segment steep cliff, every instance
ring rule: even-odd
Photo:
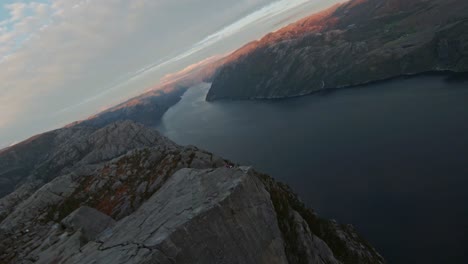
[[[47,153],[55,153],[56,158],[32,169],[29,175],[36,175],[25,180],[16,187],[14,191],[0,200],[3,218],[0,224],[0,263],[384,263],[383,259],[350,225],[343,225],[319,217],[311,210],[306,208],[288,187],[248,167],[240,167],[212,154],[192,146],[184,147],[176,145],[153,130],[129,121],[111,124],[95,131],[84,130],[78,140],[72,140],[43,149]],[[48,140],[57,141],[57,137],[67,135],[78,128],[65,128],[60,131],[50,132],[56,137]],[[37,174],[36,169],[45,167],[54,174]],[[41,179],[29,188],[25,188],[34,179]],[[63,167],[58,164],[69,164]],[[8,151],[18,151],[14,148]],[[41,151],[36,149],[39,156]]]
[[[399,76],[437,71],[468,72],[468,2],[463,0],[352,0],[299,21],[247,45],[224,59],[224,64],[214,77],[211,89],[207,96],[207,100],[227,99],[248,99],[279,98],[303,95],[324,90],[358,85]]]

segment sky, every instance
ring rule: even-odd
[[[161,78],[211,56],[225,54],[280,27],[340,1],[333,0],[115,0],[0,0],[0,148],[8,146],[35,134],[50,130],[87,117],[155,86]]]

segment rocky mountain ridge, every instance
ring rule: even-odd
[[[330,89],[353,86],[400,76],[437,71],[468,72],[468,2],[461,0],[413,0],[409,1],[395,0],[351,0],[299,21],[280,30],[269,34],[259,41],[252,42],[224,59],[224,63],[213,78],[213,83],[206,100],[229,99],[253,99],[280,98],[303,95]]]
[[[0,200],[0,263],[384,263],[383,259],[351,226],[320,218],[311,210],[306,208],[288,187],[249,167],[242,167],[193,146],[178,146],[154,130],[130,121],[122,121],[99,128],[81,126],[64,128],[41,135],[8,149],[0,154],[1,171],[19,172],[15,187],[3,190],[10,193]],[[19,167],[23,160],[29,160],[27,166]],[[33,152],[37,159],[30,159]]]

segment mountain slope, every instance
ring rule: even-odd
[[[171,107],[180,101],[182,95],[191,87],[206,81],[210,80],[218,68],[222,65],[223,61],[221,57],[214,56],[194,64],[193,64],[178,72],[164,76],[157,85],[148,91],[138,96],[129,99],[119,104],[102,111],[95,115],[83,120],[70,124],[69,126],[79,125],[84,126],[102,127],[114,122],[122,120],[129,120],[149,126],[157,126],[165,112]]]
[[[160,84],[149,91],[103,111],[85,120],[78,121],[70,124],[64,128],[37,135],[16,145],[0,150],[0,198],[12,192],[18,186],[27,180],[29,188],[42,184],[46,179],[51,180],[61,171],[80,161],[86,155],[90,145],[97,142],[84,142],[91,134],[108,125],[120,121],[127,120],[153,127],[157,125],[166,111],[178,102],[185,91],[190,87],[203,82],[206,78],[210,78],[219,66],[220,57],[213,57],[188,67],[179,72],[164,77]],[[74,153],[60,153],[60,148],[70,151]],[[106,153],[113,157],[122,153],[117,152],[112,154]],[[122,145],[121,149],[128,149],[132,146]],[[106,142],[110,144],[117,144],[120,142]]]
[[[13,192],[0,200],[0,208],[4,214],[0,223],[0,263],[292,263],[384,263],[382,257],[348,225],[340,225],[335,222],[320,218],[311,210],[306,208],[287,186],[276,182],[268,176],[247,167],[225,166],[228,161],[192,146],[182,147],[173,143],[153,130],[130,121],[125,121],[111,124],[100,129],[88,128],[79,138],[59,143],[58,138],[84,128],[69,127],[47,135],[54,144],[43,153],[29,142],[12,147],[8,151],[19,153],[33,147],[35,154],[56,157],[32,167],[56,172],[45,177],[31,171],[31,177],[19,184]],[[23,187],[37,179],[42,180],[26,192]],[[60,160],[67,160],[67,166],[57,171]],[[16,197],[15,203],[11,203],[11,197]]]
[[[207,96],[207,100],[225,99],[247,99],[278,98],[302,95],[331,88],[337,88],[357,85],[404,75],[436,71],[468,72],[468,2],[463,0],[413,0],[409,1],[397,0],[352,0],[349,2],[334,6],[327,10],[299,21],[246,46],[235,52],[225,59],[225,63],[214,77],[211,89]]]
[[[90,126],[101,127],[120,120],[130,120],[150,126],[156,126],[160,121],[165,112],[172,106],[179,102],[182,95],[187,90],[189,86],[184,86],[176,84],[172,84],[158,90],[150,91],[103,111],[97,114],[77,123],[77,124]]]
[[[93,169],[101,163],[125,154],[128,150],[151,146],[157,143],[160,138],[158,132],[154,131],[144,134],[140,133],[140,128],[129,121],[124,121],[99,128],[84,126],[77,126],[60,129],[39,135],[5,150],[0,153],[0,189],[4,197],[0,203],[0,219],[6,217],[16,205],[37,189],[61,175],[74,171],[84,173]]]

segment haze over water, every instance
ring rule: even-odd
[[[270,101],[221,101],[210,103],[204,100],[209,88],[208,84],[190,88],[181,101],[166,113],[159,128],[161,132],[179,144],[191,144],[208,150],[242,164],[249,164],[290,185],[310,207],[314,208],[322,216],[336,219],[343,223],[351,223],[382,253],[389,263],[466,263],[467,257],[463,255],[468,245],[468,206],[467,179],[468,171],[468,82],[446,82],[444,76],[421,76],[416,78],[402,79],[355,88],[291,99]]]

